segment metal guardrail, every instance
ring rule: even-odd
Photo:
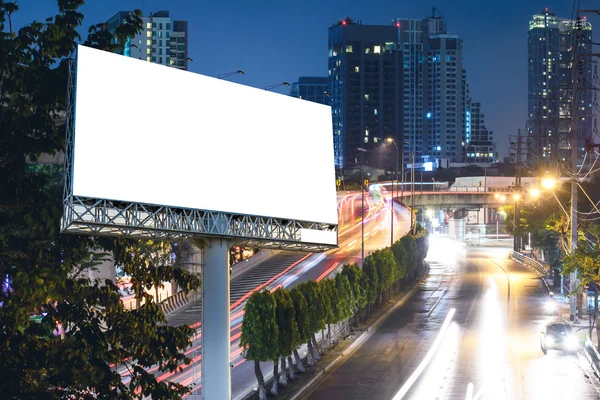
[[[600,379],[600,354],[593,343],[587,334],[584,346],[584,353],[585,357],[590,363],[595,373],[597,378]]]
[[[536,272],[541,276],[549,276],[550,271],[545,268],[542,264],[535,260],[531,258],[526,256],[519,252],[512,250],[511,256],[514,260],[519,262],[523,264]]]

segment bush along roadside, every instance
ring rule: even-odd
[[[359,321],[366,321],[370,314],[381,308],[391,296],[399,292],[416,278],[422,270],[428,249],[428,232],[418,224],[415,234],[408,234],[389,247],[374,251],[365,258],[362,270],[357,264],[345,264],[340,273],[329,279],[305,282],[291,289],[264,290],[253,293],[246,303],[240,343],[246,359],[254,361],[255,371],[258,383],[258,395],[261,400],[266,399],[265,381],[260,366],[260,361],[273,361],[274,375],[271,394],[276,396],[280,385],[286,387],[288,379],[295,380],[293,358],[300,373],[305,371],[297,349],[305,343],[308,349],[307,362],[309,366],[315,365],[326,351],[337,343],[339,333],[346,337]],[[316,333],[321,333],[320,349],[316,338]]]

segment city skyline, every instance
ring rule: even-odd
[[[365,24],[389,24],[392,18],[421,18],[429,14],[433,5],[443,14],[449,25],[448,31],[461,37],[465,44],[464,66],[468,73],[472,97],[483,104],[486,111],[486,123],[495,133],[500,160],[508,154],[508,136],[525,127],[527,119],[527,31],[529,18],[547,7],[559,16],[570,18],[573,2],[560,1],[506,2],[500,7],[468,0],[459,2],[437,1],[426,5],[408,4],[401,8],[391,1],[380,1],[368,8],[361,4],[304,2],[300,4],[285,5],[269,2],[253,5],[235,1],[227,4],[196,4],[181,0],[170,1],[160,0],[109,0],[101,2],[89,2],[82,7],[88,25],[82,27],[79,33],[84,34],[90,24],[106,21],[118,11],[143,7],[143,15],[162,10],[169,10],[173,19],[189,20],[189,57],[195,61],[189,64],[189,71],[214,76],[221,73],[240,69],[245,71],[245,76],[236,76],[231,79],[249,86],[260,87],[285,81],[296,81],[299,76],[327,76],[327,30],[334,23],[345,17],[362,20]],[[20,10],[13,20],[14,27],[19,27],[33,19],[42,20],[56,12],[55,3],[50,2],[43,4],[20,4]],[[583,0],[580,8],[593,8],[593,0]],[[277,88],[278,93],[287,94],[288,88]],[[591,15],[590,20],[593,24],[599,17]],[[593,36],[598,41],[598,29]]]

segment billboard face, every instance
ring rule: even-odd
[[[337,213],[331,114],[330,107],[242,85],[85,47],[79,45],[77,61],[73,181],[73,195],[93,198],[125,201],[337,225]],[[336,234],[335,240],[331,237],[314,239],[328,242],[337,241]]]

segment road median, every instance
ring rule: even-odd
[[[403,306],[419,289],[422,282],[428,277],[430,267],[426,266],[419,279],[415,280],[410,287],[393,296],[387,301],[386,305],[372,314],[365,323],[359,323],[347,337],[340,340],[335,347],[328,350],[314,366],[305,366],[306,372],[300,374],[296,367],[296,380],[289,382],[287,387],[279,389],[278,399],[288,400],[303,399],[310,395],[320,382],[341,366],[346,359],[357,351],[377,330],[393,311]],[[257,394],[253,393],[243,399],[253,399],[258,398]],[[268,381],[268,386],[272,385],[272,375]],[[306,364],[306,358],[303,358],[304,364]]]

